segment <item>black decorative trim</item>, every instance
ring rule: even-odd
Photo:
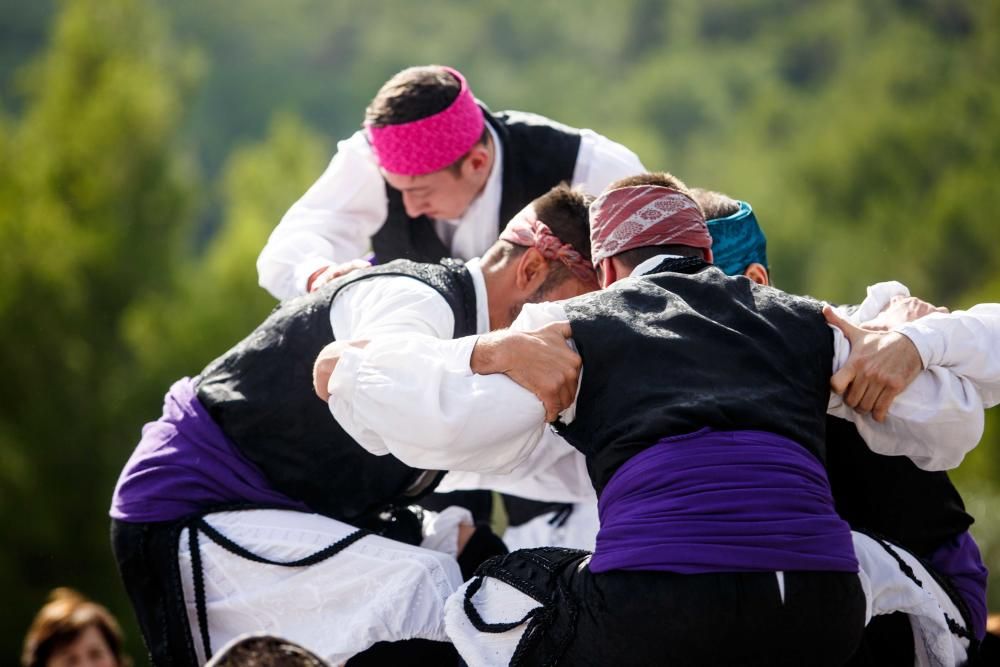
[[[464,610],[471,623],[478,631],[486,633],[501,633],[527,623],[525,630],[511,658],[510,667],[523,665],[528,653],[544,632],[551,630],[557,619],[566,619],[562,625],[566,628],[557,639],[551,655],[538,657],[543,666],[556,665],[572,638],[579,607],[563,580],[562,573],[568,564],[590,554],[586,551],[551,547],[543,547],[492,558],[481,565],[474,578],[465,591]],[[484,577],[491,577],[506,584],[537,601],[541,606],[531,610],[522,618],[516,621],[501,623],[487,623],[473,606],[472,597],[480,590]],[[506,568],[510,558],[527,562],[549,575],[550,590],[543,590],[530,580],[514,575]]]
[[[897,563],[902,573],[924,590],[925,584],[918,578],[913,570],[902,558],[895,548],[902,548],[877,535],[866,533],[889,553]],[[927,571],[937,584],[942,587],[963,616],[967,617],[968,614],[965,603],[950,584],[943,577],[935,576],[932,568],[924,564]],[[968,640],[973,648],[978,641],[968,627],[959,623],[948,614],[942,610],[949,630],[957,637]],[[919,560],[918,556],[913,556]]]
[[[198,624],[206,661],[212,656],[205,595],[204,574],[200,550],[199,532],[203,532],[211,540],[229,552],[251,561],[265,564],[289,567],[305,567],[321,562],[330,558],[370,533],[359,529],[334,543],[306,557],[290,562],[275,561],[258,555],[232,541],[207,523],[203,517],[199,517],[188,525],[188,539],[193,573],[195,600]]]

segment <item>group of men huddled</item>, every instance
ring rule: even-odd
[[[426,66],[403,70],[382,87],[367,110],[363,129],[341,143],[326,172],[286,214],[257,260],[261,284],[282,301],[259,327],[196,375],[170,387],[161,417],[146,427],[116,486],[111,507],[113,549],[154,665],[197,665],[248,633],[264,633],[295,643],[332,665],[959,665],[976,661],[986,630],[986,569],[968,529],[972,520],[947,475],[982,436],[984,410],[1000,401],[1000,304],[949,313],[914,298],[897,282],[874,284],[858,305],[835,307],[769,287],[764,235],[749,204],[645,169],[633,152],[590,130],[578,130],[526,112],[490,112],[454,68]],[[504,513],[509,524],[502,540],[490,529]]]

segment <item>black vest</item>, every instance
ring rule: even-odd
[[[262,470],[277,491],[307,504],[312,510],[339,520],[351,521],[398,502],[411,500],[418,481],[437,480],[389,455],[376,457],[362,448],[334,420],[327,405],[313,393],[312,370],[317,353],[333,340],[329,312],[336,295],[347,285],[378,276],[410,276],[436,289],[450,305],[455,318],[454,337],[476,334],[476,299],[472,279],[463,264],[450,259],[439,264],[422,264],[400,261],[351,274],[314,292],[279,304],[267,319],[246,338],[207,366],[196,382],[198,399],[240,451]]]
[[[853,424],[845,420],[829,416],[827,424],[827,467],[837,512],[855,529],[873,533],[897,543],[919,556],[928,556],[949,539],[967,530],[974,520],[966,511],[960,495],[944,471],[923,471],[907,457],[881,455],[871,451]]]
[[[591,477],[598,494],[621,464],[664,437],[688,433],[707,427],[719,430],[762,430],[789,437],[824,461],[824,431],[833,353],[832,334],[821,313],[820,303],[756,284],[743,277],[733,278],[697,259],[667,259],[651,273],[566,302],[565,307],[584,366],[574,422],[558,429],[567,441],[586,455]]]
[[[497,236],[513,216],[529,203],[562,181],[571,182],[573,175],[580,143],[579,131],[535,114],[515,111],[507,111],[494,114],[484,108],[484,116],[499,138],[503,163],[502,187]],[[401,192],[386,184],[388,211],[385,223],[371,239],[376,259],[381,263],[400,258],[423,262],[435,262],[452,254],[436,234],[432,220],[426,216],[411,218],[405,213]]]

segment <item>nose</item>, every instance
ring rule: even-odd
[[[421,216],[427,211],[427,202],[426,198],[415,196],[404,191],[403,193],[403,202],[407,215],[414,218]]]

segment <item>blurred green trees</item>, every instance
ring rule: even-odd
[[[163,392],[172,380],[197,371],[247,332],[273,304],[256,283],[255,256],[283,212],[323,170],[335,140],[357,129],[370,96],[389,75],[408,64],[443,61],[465,71],[477,95],[496,109],[520,107],[601,132],[634,148],[649,168],[673,171],[690,184],[717,189],[752,202],[769,236],[773,275],[781,287],[836,301],[856,301],[868,283],[897,277],[925,298],[954,307],[1000,299],[1000,247],[992,218],[1000,203],[1000,7],[998,0],[625,0],[619,3],[579,2],[367,2],[174,0],[70,0],[23,3],[0,0],[0,350],[0,512],[6,547],[0,554],[0,584],[8,594],[0,652],[13,656],[32,613],[52,586],[69,584],[105,601],[127,621],[133,654],[139,645],[107,546],[107,507],[114,482],[145,421],[157,417]],[[985,441],[957,472],[993,569],[1000,570],[1000,422],[990,414]]]
[[[147,406],[159,401],[172,381],[182,375],[193,375],[251,331],[274,306],[274,298],[257,285],[255,261],[269,233],[288,206],[291,193],[304,192],[326,165],[329,157],[328,141],[304,126],[295,116],[280,114],[275,117],[263,142],[234,150],[224,167],[218,182],[225,213],[223,223],[201,253],[180,257],[172,272],[170,288],[150,298],[134,301],[125,317],[125,335],[137,365],[149,381],[143,383]]]
[[[4,370],[0,396],[0,445],[2,449],[0,515],[7,547],[0,552],[0,585],[9,595],[5,609],[15,615],[1,650],[14,656],[17,627],[22,633],[29,609],[43,600],[44,592],[62,580],[101,591],[114,584],[108,564],[106,509],[123,448],[113,446],[134,438],[132,387],[144,381],[122,336],[122,317],[130,305],[167,287],[178,247],[192,220],[194,184],[192,169],[175,142],[186,97],[195,82],[197,64],[190,54],[175,48],[158,15],[132,0],[90,0],[66,4],[53,28],[50,47],[20,74],[24,111],[4,123],[0,169],[0,309],[0,366]]]

